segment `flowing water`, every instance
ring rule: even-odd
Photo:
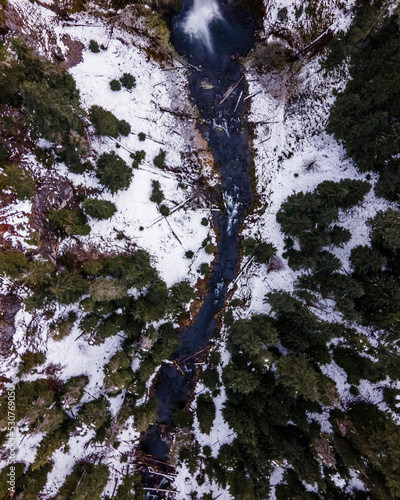
[[[251,203],[252,195],[249,168],[250,157],[246,125],[242,118],[247,87],[242,76],[243,70],[237,57],[248,53],[254,42],[254,35],[257,27],[252,17],[233,4],[221,5],[214,0],[184,0],[182,11],[173,21],[173,42],[178,52],[185,56],[191,65],[199,67],[201,71],[193,70],[189,77],[190,92],[205,124],[199,128],[208,141],[221,175],[220,189],[224,202],[225,209],[214,214],[214,221],[220,233],[217,256],[208,284],[208,292],[201,308],[192,325],[181,332],[181,345],[172,358],[181,362],[206,347],[217,328],[215,316],[223,308],[228,283],[236,277],[239,260],[239,242],[237,233]],[[196,366],[181,364],[184,375],[173,365],[164,365],[160,370],[155,388],[155,394],[158,404],[158,423],[171,426],[173,410],[185,407],[195,383]],[[161,461],[165,460],[169,446],[168,433],[162,432],[160,426],[152,425],[142,441],[142,450]],[[224,98],[231,87],[236,86],[228,98]]]

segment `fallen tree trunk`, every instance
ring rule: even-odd
[[[289,58],[289,62],[293,62],[303,58],[307,55],[308,59],[312,58],[334,38],[334,32],[329,28],[312,42],[298,52],[294,55]]]

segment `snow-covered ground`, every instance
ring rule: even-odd
[[[189,101],[186,70],[178,61],[166,68],[149,58],[144,50],[143,40],[118,28],[113,29],[99,18],[84,14],[74,16],[75,22],[63,23],[49,10],[25,0],[9,0],[23,20],[22,30],[34,38],[41,53],[48,55],[56,45],[66,55],[65,35],[83,43],[82,61],[69,69],[80,91],[83,107],[87,110],[94,104],[102,106],[131,125],[131,135],[116,140],[105,137],[96,137],[90,129],[92,160],[102,153],[113,150],[131,164],[130,153],[144,149],[146,158],[134,175],[129,188],[114,195],[104,191],[100,197],[114,202],[119,210],[109,221],[90,221],[92,232],[81,241],[116,250],[122,247],[117,235],[122,233],[153,256],[158,272],[169,285],[186,278],[194,285],[198,277],[197,269],[201,263],[213,260],[201,246],[211,229],[200,222],[203,217],[210,219],[210,209],[192,188],[199,175],[215,183],[207,145],[195,129],[196,111]],[[274,244],[283,263],[283,269],[267,273],[266,267],[243,260],[242,269],[233,298],[246,299],[246,307],[235,311],[236,316],[246,317],[269,310],[263,302],[266,293],[275,289],[291,291],[298,274],[290,269],[282,256],[284,241],[275,215],[288,195],[302,191],[312,191],[323,180],[366,179],[356,169],[341,145],[324,131],[332,100],[332,90],[344,84],[340,79],[323,77],[317,59],[298,66],[295,71],[258,73],[249,58],[246,71],[251,105],[248,120],[255,127],[253,149],[260,206],[251,215],[251,223],[245,224],[242,235],[259,237]],[[57,376],[62,380],[85,373],[90,379],[82,402],[89,401],[103,392],[103,367],[120,347],[122,340],[118,335],[99,345],[87,345],[76,326],[68,337],[59,342],[49,339],[44,326],[37,347],[47,352],[46,364],[26,379],[39,378],[48,364],[58,365]],[[129,452],[138,438],[130,418],[117,439],[123,444],[117,449],[86,446],[94,433],[87,429],[69,440],[70,453],[57,450],[52,457],[54,465],[43,493],[49,499],[71,471],[76,460],[98,453],[103,455],[103,462],[118,469],[120,454]],[[360,206],[340,213],[339,223],[351,231],[352,239],[344,248],[333,250],[347,268],[351,248],[368,242],[367,220],[389,205],[385,200],[376,198],[372,190]],[[223,389],[216,401],[217,416],[210,435],[202,435],[195,417],[195,435],[201,446],[210,445],[215,457],[220,446],[235,439],[232,431],[223,421],[221,410],[225,397]],[[222,500],[231,498],[228,492],[206,482],[200,488],[184,466],[179,468],[175,486],[178,500],[186,500],[194,489],[201,494],[211,491]],[[22,310],[17,316],[17,331],[14,337],[15,351],[12,357],[3,361],[0,371],[12,379],[16,378],[18,357],[29,348],[25,334],[29,316]],[[287,7],[288,27],[295,30],[295,6],[299,7],[302,2],[266,0],[268,12],[263,30],[267,34],[283,8]],[[158,180],[165,195],[165,203],[173,213],[167,218],[160,216],[157,206],[149,200],[152,180]],[[8,207],[5,220],[9,224],[27,224],[31,203],[25,202]],[[350,393],[345,372],[333,362],[322,370],[334,380],[342,398]],[[18,449],[17,459],[32,463],[41,436],[25,437]],[[77,185],[100,188],[93,173],[71,175],[64,165],[58,165],[57,172],[70,178]],[[331,27],[336,31],[349,25],[350,15],[337,7],[337,2],[330,2]],[[109,81],[120,78],[125,71],[136,77],[136,88],[112,92]],[[374,402],[380,401],[382,390],[363,380],[359,387],[361,395]],[[152,164],[161,147],[167,152],[167,164],[171,170],[161,171]],[[332,302],[320,315],[333,322],[339,317]],[[91,38],[108,47],[94,54],[87,49]],[[331,430],[326,414],[308,417],[318,418],[325,433]],[[105,494],[111,495],[118,473],[112,470]],[[19,240],[25,249],[27,233],[21,229],[20,234],[10,236],[14,244]],[[271,486],[277,485],[284,470],[277,466],[271,478]],[[120,397],[111,400],[114,413],[122,401]],[[188,249],[195,253],[194,259],[185,259]],[[200,383],[196,389],[196,396],[205,389]],[[139,132],[147,134],[144,142],[139,141]],[[354,1],[345,3],[349,10]],[[216,237],[211,230],[212,243]]]
[[[196,181],[201,178],[213,183],[217,182],[211,169],[212,159],[208,147],[195,128],[197,113],[189,101],[186,69],[179,61],[164,67],[148,57],[144,49],[144,40],[117,28],[110,30],[110,24],[86,14],[74,15],[75,22],[63,23],[52,11],[26,0],[11,0],[12,7],[20,18],[20,30],[34,40],[40,53],[48,56],[55,47],[59,47],[64,55],[68,49],[64,44],[65,36],[83,43],[82,61],[69,69],[77,84],[83,108],[88,110],[94,103],[112,112],[117,118],[126,120],[131,125],[131,134],[117,139],[95,136],[93,128],[88,129],[93,163],[101,153],[114,151],[128,163],[133,163],[130,154],[144,149],[146,156],[139,169],[135,169],[130,188],[113,195],[104,190],[99,198],[115,202],[118,211],[111,219],[104,221],[90,220],[91,232],[89,236],[80,238],[83,243],[100,247],[108,252],[122,250],[123,242],[116,236],[123,234],[125,238],[149,252],[160,275],[169,286],[185,278],[194,286],[199,276],[197,270],[202,262],[210,263],[213,257],[204,251],[201,243],[208,237],[215,243],[213,228],[200,223],[204,217],[211,220],[210,208],[196,191]],[[45,369],[50,365],[56,366],[56,377],[64,381],[73,376],[87,375],[89,379],[82,402],[97,398],[103,391],[103,367],[120,347],[123,339],[118,335],[108,339],[101,345],[89,345],[76,325],[68,336],[59,342],[49,338],[46,323],[40,324],[34,347],[26,336],[26,328],[32,318],[22,309],[16,316],[17,330],[13,338],[15,350],[10,357],[2,360],[1,372],[16,381],[19,357],[26,350],[34,348],[46,353],[46,361],[34,375],[24,376],[25,381],[45,377]],[[123,444],[116,450],[111,447],[100,449],[87,443],[93,436],[93,431],[83,428],[81,435],[70,437],[68,454],[61,449],[55,452],[52,458],[54,465],[44,492],[44,498],[52,496],[78,460],[96,454],[103,455],[103,463],[112,465],[109,482],[104,494],[111,494],[119,475],[121,453],[131,451],[138,435],[130,418],[118,439]],[[21,225],[16,235],[5,234],[15,245],[28,246],[24,240],[29,236],[29,215],[32,205],[28,202],[20,202],[5,208],[4,223]],[[71,174],[63,164],[57,164],[55,175],[67,176],[77,186],[101,188],[93,173],[89,172],[79,175]],[[16,458],[28,464],[33,462],[41,434],[25,438],[18,447]],[[168,218],[161,216],[156,204],[150,201],[152,180],[158,180],[165,195],[164,204],[172,211]],[[131,90],[111,91],[109,81],[120,78],[126,72],[136,77],[136,86]],[[153,159],[161,150],[165,150],[167,170],[163,171],[153,165]],[[23,161],[40,176],[46,174],[31,154]],[[93,54],[88,48],[91,39],[107,45],[107,49]],[[122,402],[121,396],[111,400],[114,414]],[[185,258],[185,251],[194,251],[194,258]],[[138,137],[139,132],[146,134],[146,140],[140,141]],[[66,238],[60,247],[67,246],[72,240]],[[56,312],[56,316],[67,311],[65,307]],[[8,281],[3,280],[4,291]]]

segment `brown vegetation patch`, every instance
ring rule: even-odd
[[[13,345],[12,338],[16,330],[15,323],[15,317],[21,306],[21,299],[15,295],[9,294],[7,295],[0,295],[0,355],[7,356],[10,354]]]
[[[60,64],[60,66],[67,69],[73,67],[79,63],[83,60],[82,53],[84,48],[84,44],[78,40],[73,40],[69,34],[63,34],[61,38],[63,44],[67,47],[67,51],[64,56],[64,60]]]

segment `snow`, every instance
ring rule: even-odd
[[[76,15],[78,26],[63,24],[51,11],[25,0],[13,0],[13,5],[23,20],[22,30],[36,41],[40,53],[48,56],[55,45],[66,51],[62,41],[64,34],[81,41],[85,45],[82,62],[69,70],[74,77],[80,92],[83,107],[87,110],[94,104],[100,105],[131,125],[131,135],[116,140],[106,137],[95,137],[93,128],[88,129],[93,163],[100,154],[114,150],[129,164],[133,163],[129,153],[144,149],[146,158],[134,175],[130,188],[113,195],[103,190],[100,197],[116,203],[117,213],[108,221],[90,220],[92,231],[88,237],[81,238],[81,242],[117,251],[125,247],[117,235],[123,233],[125,237],[149,252],[159,273],[169,286],[186,278],[194,286],[199,276],[197,269],[202,262],[210,263],[214,259],[203,250],[202,243],[208,236],[215,243],[213,227],[201,225],[202,218],[212,219],[210,209],[193,189],[200,176],[213,183],[217,182],[211,169],[212,162],[207,145],[195,128],[196,112],[188,98],[186,70],[181,68],[171,71],[163,71],[159,64],[148,58],[141,46],[144,41],[116,28],[111,33],[107,24],[86,14]],[[15,354],[1,362],[2,372],[17,381],[18,361],[20,354],[32,349],[46,352],[46,362],[33,373],[25,376],[24,380],[34,380],[45,376],[45,370],[50,364],[56,365],[56,377],[64,382],[71,377],[86,374],[89,379],[81,403],[97,398],[103,391],[104,366],[121,346],[123,339],[119,335],[107,339],[101,345],[90,345],[76,326],[66,338],[57,342],[48,337],[48,323],[43,320],[33,341],[26,336],[26,329],[33,317],[22,308],[16,316],[17,331],[14,336]],[[51,497],[72,469],[76,461],[100,451],[87,443],[94,435],[92,430],[84,428],[79,435],[70,437],[68,453],[58,450],[53,455],[54,466],[43,494],[45,498]],[[17,202],[4,211],[5,222],[17,226],[18,235],[5,234],[15,244],[27,248],[25,241],[30,235],[29,220],[31,202]],[[111,447],[102,450],[104,461],[120,471],[120,454],[130,452],[139,435],[134,430],[134,421],[130,419],[117,438],[123,444],[116,450]],[[168,218],[161,217],[156,205],[149,200],[152,180],[159,180],[171,213]],[[63,164],[57,164],[57,174],[66,176],[77,186],[101,188],[93,174],[87,171],[84,175],[72,175]],[[24,438],[24,446],[19,448],[17,458],[28,464],[32,463],[42,435],[36,434]],[[109,80],[121,77],[125,71],[136,77],[136,86],[133,90],[110,91]],[[162,147],[167,153],[166,162],[169,170],[158,170],[152,162]],[[90,39],[108,42],[108,50],[95,54],[87,49]],[[39,176],[47,174],[31,155],[23,161]],[[115,398],[110,398],[111,411],[114,416],[122,403],[123,394]],[[105,493],[111,494],[118,474],[112,471]],[[60,307],[54,319],[66,313],[68,308]],[[71,243],[72,239],[67,239],[60,245],[60,251]],[[193,259],[184,258],[187,250],[195,252]],[[139,132],[146,133],[146,140],[141,142],[138,137]],[[40,141],[40,147],[50,147],[46,142]],[[194,117],[181,119],[179,113]],[[4,280],[1,288],[5,289],[8,280]],[[181,182],[187,187],[178,187]]]
[[[211,220],[210,208],[195,190],[195,183],[202,175],[211,185],[218,182],[210,167],[212,163],[206,144],[195,129],[197,113],[189,101],[186,70],[176,63],[167,70],[149,58],[143,49],[145,40],[116,27],[112,30],[103,20],[86,13],[74,15],[76,23],[63,23],[49,10],[26,0],[11,0],[11,4],[23,21],[21,30],[35,41],[41,54],[49,56],[56,46],[65,54],[64,34],[83,43],[82,61],[69,70],[76,80],[85,111],[96,103],[131,125],[131,135],[117,139],[95,136],[93,127],[88,128],[93,164],[102,152],[114,151],[131,165],[130,153],[143,149],[147,155],[139,169],[133,171],[133,179],[129,188],[114,195],[102,189],[100,197],[116,204],[117,213],[108,221],[90,220],[91,235],[80,239],[85,243],[117,251],[125,245],[117,236],[122,233],[126,239],[149,251],[160,274],[168,286],[187,278],[193,286],[197,282],[200,263],[213,261],[201,245],[208,236],[214,244],[216,235],[211,227],[200,224],[203,216]],[[254,210],[251,223],[244,224],[243,236],[257,236],[274,244],[284,265],[282,270],[267,272],[266,266],[244,259],[233,298],[246,299],[245,309],[235,309],[236,318],[269,311],[264,299],[265,294],[273,290],[292,291],[299,272],[291,271],[283,257],[284,237],[276,220],[276,214],[284,200],[293,193],[312,191],[323,180],[366,179],[366,175],[359,173],[341,145],[324,130],[333,100],[332,90],[343,88],[344,78],[336,76],[326,77],[319,71],[318,59],[296,67],[296,71],[259,73],[247,61],[246,76],[249,85],[250,105],[249,123],[254,126],[254,147],[258,197],[261,208]],[[15,352],[1,363],[1,372],[16,381],[19,355],[33,347],[46,351],[46,363],[33,374],[25,376],[25,380],[39,379],[50,364],[58,365],[57,377],[64,382],[71,377],[85,374],[90,378],[81,403],[94,399],[103,393],[103,367],[121,346],[122,338],[117,335],[98,345],[89,345],[76,326],[69,336],[58,342],[49,338],[46,324],[41,324],[34,346],[25,333],[32,316],[21,309],[16,318],[17,331],[14,337]],[[85,427],[68,441],[69,452],[59,449],[52,456],[53,465],[42,498],[52,497],[78,460],[98,456],[110,467],[111,474],[104,494],[112,495],[114,486],[121,480],[121,454],[129,454],[139,437],[131,417],[115,439],[122,444],[117,448],[88,444],[95,432]],[[374,196],[373,188],[361,205],[339,213],[339,224],[351,231],[353,239],[342,248],[333,250],[343,263],[345,272],[350,270],[349,255],[354,246],[367,244],[369,235],[367,220],[392,205]],[[222,444],[230,444],[236,436],[223,419],[221,411],[226,397],[222,387],[221,394],[215,399],[216,419],[209,435],[201,434],[196,416],[194,420],[194,433],[201,446],[209,445],[215,458]],[[5,233],[13,244],[28,249],[30,202],[17,202],[5,209],[3,221],[16,227],[18,234]],[[200,487],[184,465],[180,465],[175,483],[178,499],[187,499],[194,489],[201,495],[210,492],[222,500],[232,498],[229,492],[207,481]],[[303,3],[297,0],[273,0],[266,2],[268,10],[262,35],[267,36],[281,8],[288,7],[288,21],[282,24],[292,30],[296,30],[295,9]],[[333,361],[321,367],[322,372],[334,381],[343,403],[354,401],[345,371]],[[17,459],[32,464],[42,434],[24,435],[19,429]],[[359,385],[360,397],[388,410],[382,399],[383,387],[391,384],[390,379],[375,385],[363,379]],[[333,31],[347,28],[352,20],[349,10],[355,2],[351,0],[341,10],[334,1],[328,6]],[[57,173],[68,177],[77,186],[101,188],[93,173],[71,174],[64,165],[58,164]],[[167,218],[160,215],[156,204],[149,200],[152,180],[159,180],[171,213]],[[112,92],[109,81],[120,78],[125,71],[136,77],[136,88]],[[333,301],[327,301],[318,313],[318,317],[330,321],[341,320]],[[355,472],[349,484],[338,474],[330,476],[338,487],[364,489]],[[321,414],[309,413],[308,418],[320,423],[322,432],[331,434],[328,409]],[[275,465],[270,480],[272,488],[271,499],[275,498],[275,487],[282,479],[285,468]],[[168,171],[159,170],[152,163],[161,148],[167,152]],[[87,50],[91,38],[107,45],[107,49],[95,54]],[[123,394],[110,399],[112,415],[116,414],[123,401]],[[24,158],[39,175],[43,173],[33,157]],[[222,345],[220,350],[224,366],[229,360],[229,353]],[[200,382],[196,388],[196,397],[206,389]],[[190,249],[195,254],[193,259],[185,259],[185,253]],[[139,141],[139,132],[146,133],[146,141]],[[373,343],[368,331],[358,328]],[[63,314],[68,308],[57,310],[57,315]],[[61,246],[70,244],[68,238]],[[372,175],[371,185],[377,181]],[[8,285],[4,279],[2,290]],[[137,358],[132,365],[137,369]],[[187,189],[178,186],[183,182]]]

